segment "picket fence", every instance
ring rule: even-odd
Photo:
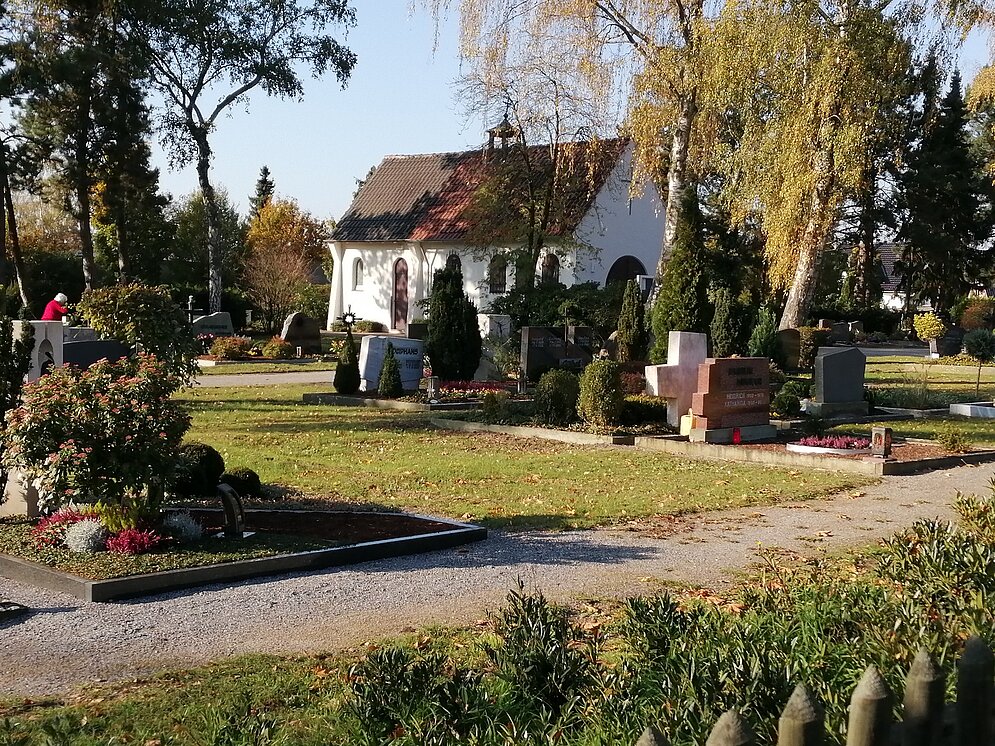
[[[874,666],[868,668],[853,692],[850,703],[846,746],[995,746],[993,719],[995,680],[995,657],[990,647],[980,638],[972,637],[967,642],[957,666],[956,703],[945,703],[945,676],[924,648],[917,653],[906,679],[903,718],[900,722],[893,722],[893,696],[886,682]],[[779,718],[776,746],[822,746],[825,736],[823,710],[802,683],[794,691]],[[736,710],[729,710],[719,718],[704,746],[750,746],[757,743],[752,730]],[[669,743],[664,734],[650,726],[636,742],[636,746],[664,746]]]

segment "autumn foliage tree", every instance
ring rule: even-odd
[[[243,280],[247,293],[260,309],[268,331],[273,332],[280,321],[295,308],[312,270],[320,261],[326,232],[324,226],[290,200],[271,200],[261,207],[249,227],[247,238],[249,249],[243,271]]]

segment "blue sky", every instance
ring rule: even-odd
[[[222,118],[212,139],[214,184],[225,188],[244,213],[261,165],[270,167],[279,194],[292,197],[319,219],[341,217],[351,200],[357,182],[387,154],[441,152],[467,149],[483,143],[485,127],[495,123],[480,117],[469,120],[454,97],[453,82],[460,76],[456,23],[451,19],[441,27],[436,46],[435,22],[423,9],[410,13],[410,0],[355,0],[358,22],[344,40],[359,58],[348,86],[342,90],[333,79],[307,80],[303,101],[271,99],[260,93],[252,97],[248,107],[235,107],[228,118]],[[154,157],[161,170],[161,188],[177,197],[194,191],[198,185],[193,167],[171,172],[161,151]],[[966,81],[970,80],[987,57],[983,39],[974,36],[961,53],[959,61]]]

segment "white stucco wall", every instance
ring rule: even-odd
[[[622,256],[630,255],[636,257],[643,264],[647,274],[654,275],[662,244],[665,220],[665,207],[655,187],[650,184],[644,185],[641,195],[630,200],[629,194],[632,169],[633,147],[629,144],[591,209],[581,222],[576,232],[578,240],[593,247],[594,251],[582,251],[579,256],[575,282],[595,281],[603,285],[614,262]]]

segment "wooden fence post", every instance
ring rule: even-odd
[[[706,746],[749,746],[754,744],[754,735],[748,724],[744,721],[738,711],[733,709],[724,713],[716,723],[706,742]]]
[[[634,746],[668,746],[668,742],[666,738],[656,727],[651,726],[646,728]]]
[[[890,689],[874,665],[868,667],[854,691],[851,700],[846,745],[851,746],[886,746],[892,718]]]
[[[778,746],[821,746],[824,736],[823,722],[824,718],[824,711],[804,684],[799,684],[793,692],[780,717],[778,731]]]
[[[989,746],[992,742],[992,729],[991,725],[993,698],[992,694],[995,683],[995,661],[991,648],[979,637],[973,636],[967,642],[958,664],[957,699],[956,707],[958,742],[959,746]]]
[[[907,677],[904,699],[904,713],[902,725],[902,746],[937,746],[942,735],[946,677],[925,648],[920,648],[916,655]]]

